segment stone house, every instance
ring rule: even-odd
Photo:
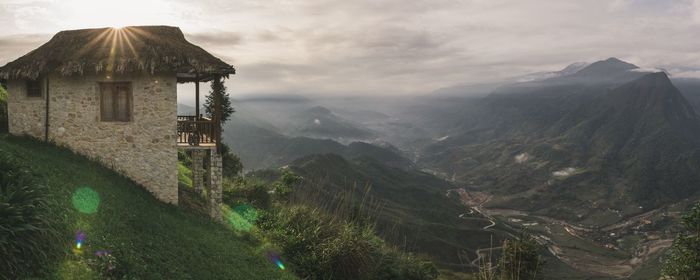
[[[199,83],[224,78],[236,73],[234,68],[201,48],[188,42],[179,28],[166,26],[136,26],[134,27],[73,30],[59,32],[47,43],[0,68],[0,81],[7,86],[8,102],[9,133],[16,135],[25,135],[52,142],[99,161],[125,175],[144,187],[161,201],[178,204],[178,149],[193,150],[193,168],[195,189],[209,198],[211,216],[220,219],[219,205],[221,201],[221,157],[219,152],[220,124],[216,114],[211,120],[199,114]],[[177,116],[177,83],[195,83],[196,111],[195,116]],[[210,156],[209,166],[203,167],[204,156]],[[204,177],[210,178],[205,185]]]

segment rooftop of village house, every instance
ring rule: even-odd
[[[171,73],[178,74],[178,82],[205,81],[235,73],[235,68],[199,47],[187,41],[179,27],[163,26],[131,26],[122,28],[103,28],[62,31],[58,33],[49,41],[38,48],[0,68],[0,79],[35,79],[41,75],[56,73],[65,76],[77,76],[90,74]]]

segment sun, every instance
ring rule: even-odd
[[[136,0],[105,1],[83,0],[65,0],[61,2],[60,10],[64,11],[64,15],[69,15],[62,18],[61,22],[65,29],[76,29],[92,27],[112,27],[116,29],[122,29],[127,26],[144,25],[178,25],[179,21],[173,10],[173,4],[163,0],[154,0],[150,1]]]

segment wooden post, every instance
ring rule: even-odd
[[[215,110],[214,118],[216,134],[216,150],[217,154],[221,154],[221,100],[222,96],[220,92],[214,92],[214,112]],[[216,79],[221,79],[221,77],[217,77]]]
[[[200,101],[199,76],[197,72],[195,75],[195,91],[196,95],[195,104],[195,120],[199,120],[200,116]]]

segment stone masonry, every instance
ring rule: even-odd
[[[209,179],[208,189],[209,211],[211,218],[217,221],[221,221],[222,219],[221,209],[220,209],[222,202],[222,165],[222,157],[215,150],[211,150],[210,154]]]
[[[204,187],[204,158],[206,154],[205,150],[198,149],[194,149],[192,152],[192,171],[193,187],[196,193],[202,195]]]
[[[50,99],[49,126],[49,139],[59,145],[65,146],[78,153],[100,161],[107,166],[126,175],[137,183],[142,185],[159,199],[169,203],[178,204],[177,177],[177,150],[176,146],[177,102],[176,76],[167,75],[100,76],[90,75],[70,77],[54,75],[49,76],[49,95]],[[35,98],[26,97],[25,81],[10,80],[7,85],[9,95],[8,99],[9,129],[13,135],[28,135],[44,140],[45,108],[45,97]],[[132,120],[128,122],[100,122],[100,101],[99,82],[113,82],[130,82],[132,86]]]

